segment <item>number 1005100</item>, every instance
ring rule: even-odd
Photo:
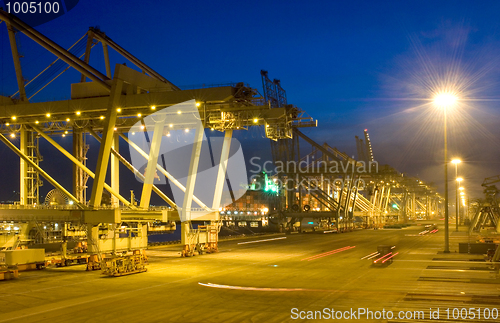
[[[499,316],[499,312],[497,308],[490,309],[488,308],[454,308],[452,309],[448,308],[445,310],[447,314],[447,320],[452,318],[455,320],[459,319],[466,320],[483,319],[487,320],[491,319],[496,321]]]
[[[20,14],[20,13],[27,14],[37,14],[44,13],[48,14],[53,13],[58,13],[60,9],[60,6],[58,2],[43,2],[45,3],[39,2],[10,2],[6,3],[7,13]]]

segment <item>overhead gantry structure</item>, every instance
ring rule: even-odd
[[[19,91],[8,97],[0,96],[0,140],[20,158],[20,204],[5,206],[0,211],[0,220],[23,221],[33,223],[61,221],[87,237],[89,251],[94,253],[133,247],[146,247],[146,221],[178,220],[178,208],[188,210],[190,206],[178,205],[157,186],[150,184],[156,169],[202,208],[211,212],[198,220],[218,221],[217,201],[212,206],[202,202],[193,194],[195,179],[190,178],[184,186],[156,161],[144,173],[125,159],[119,150],[120,137],[147,160],[152,158],[154,145],[158,146],[164,136],[160,135],[151,138],[149,153],[131,142],[126,134],[134,125],[160,110],[194,99],[202,126],[194,135],[200,137],[207,128],[226,133],[220,161],[221,165],[227,162],[230,141],[233,130],[244,130],[252,126],[264,126],[267,137],[273,140],[292,138],[294,128],[317,125],[312,119],[304,116],[299,108],[288,104],[272,105],[258,95],[256,90],[243,83],[236,83],[223,86],[182,90],[124,49],[97,28],[90,28],[83,37],[69,49],[65,49],[12,15],[0,9],[0,19],[7,27]],[[18,37],[21,33],[54,55],[56,60],[29,82],[25,82],[18,47]],[[41,137],[73,163],[73,188],[66,188],[42,168],[39,143]],[[69,68],[77,70],[81,75],[78,83],[71,84],[71,99],[46,102],[31,102],[35,96]],[[120,162],[144,182],[139,204],[120,195]],[[41,184],[40,177],[64,194],[71,201],[71,205],[59,206],[57,210],[47,210],[39,203],[38,190]],[[87,166],[87,133],[100,143],[97,164],[93,171]],[[102,44],[105,71],[101,72],[89,63],[93,47]],[[109,56],[110,47],[133,64],[134,68],[119,64],[112,66]],[[129,227],[132,234],[120,245],[118,240],[119,226],[123,222],[136,223]],[[73,151],[67,151],[52,138],[56,136],[73,136]],[[162,198],[171,207],[162,209],[150,208],[150,199],[153,192]],[[221,166],[216,181],[216,190],[222,190],[226,170]],[[188,242],[189,225],[185,225],[183,241],[190,253],[193,247]],[[111,206],[102,204],[104,190],[112,196]],[[170,130],[183,129],[191,125],[173,123]],[[193,151],[189,167],[196,167],[196,156],[199,151]],[[87,181],[93,177],[90,199],[87,199]],[[106,183],[108,165],[111,170],[111,183]],[[9,137],[20,137],[18,146]],[[145,133],[153,129],[143,129]]]
[[[433,186],[415,178],[410,178],[387,165],[380,165],[374,160],[372,147],[367,129],[364,130],[365,141],[356,137],[358,160],[325,143],[320,145],[297,128],[292,128],[292,135],[276,141],[271,141],[272,154],[277,173],[277,181],[282,184],[282,189],[285,199],[278,204],[277,210],[283,226],[294,224],[296,219],[312,217],[330,219],[339,230],[350,230],[353,226],[354,216],[364,217],[366,226],[380,226],[390,218],[404,222],[418,218],[430,218],[438,214],[440,198]],[[286,92],[282,89],[279,80],[270,81],[267,71],[261,71],[265,101],[271,106],[279,107],[286,104]],[[310,198],[316,200],[319,207],[313,209],[309,202]]]
[[[485,199],[479,200],[475,203],[474,212],[469,228],[469,233],[479,232],[483,229],[489,227],[494,227],[496,232],[500,232],[500,202],[498,199],[498,195],[499,191],[495,184],[500,183],[500,175],[485,178],[481,185],[484,189]],[[500,251],[497,250],[496,261],[500,260]]]
[[[354,216],[363,217],[365,225],[369,227],[382,225],[388,222],[404,222],[417,219],[429,219],[438,215],[441,199],[432,185],[398,172],[388,165],[380,165],[375,161],[364,162],[353,158],[326,143],[320,145],[299,130],[294,128],[294,139],[284,139],[277,143],[272,143],[274,160],[281,167],[277,167],[279,183],[284,183],[285,198],[281,206],[281,216],[292,219],[309,218],[330,218],[340,231],[353,228]],[[312,207],[313,199],[317,202],[318,207]]]

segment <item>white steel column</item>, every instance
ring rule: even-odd
[[[163,115],[163,119],[156,122],[155,125],[152,137],[148,159],[143,186],[140,203],[140,207],[144,209],[150,208],[149,207],[150,200],[156,172],[156,166],[158,162],[158,157],[160,149],[166,117],[167,116]]]
[[[191,208],[196,180],[200,157],[204,132],[204,128],[201,126],[194,130],[195,132],[193,146],[190,163],[189,170],[187,178],[186,187],[182,210],[184,212],[186,220],[191,220]]]
[[[190,246],[186,246],[189,242],[188,236],[190,231],[191,211],[191,207],[193,199],[194,190],[200,157],[202,145],[202,141],[204,133],[204,128],[200,125],[195,131],[193,146],[190,163],[186,186],[185,194],[183,202],[182,211],[184,215],[184,220],[181,225],[181,244],[183,244],[187,250],[191,251]]]
[[[111,187],[115,192],[119,193],[119,169],[120,161],[118,157],[114,154],[112,154],[111,157]],[[115,133],[113,137],[112,148],[112,150],[117,151],[115,152],[119,153],[119,138],[118,134]],[[117,197],[113,195],[111,197],[111,203],[112,207],[117,208],[119,207],[119,201]]]
[[[224,181],[225,179],[228,160],[233,130],[226,130],[221,153],[217,178],[215,188],[214,197],[212,205],[212,208],[218,212],[220,206],[223,188],[224,188]]]
[[[384,215],[387,210],[388,204],[390,199],[390,195],[391,187],[389,186],[387,191],[387,195],[384,205],[384,210],[383,208],[384,213]]]
[[[385,186],[382,186],[382,188],[379,198],[379,202],[377,207],[379,211],[379,212],[383,213],[382,208],[384,196]],[[385,214],[382,214],[382,216],[385,216]]]

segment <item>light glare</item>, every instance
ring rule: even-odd
[[[457,96],[451,93],[440,93],[435,96],[434,100],[433,100],[436,105],[440,107],[448,107],[456,103],[458,99]]]

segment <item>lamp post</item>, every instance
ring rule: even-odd
[[[459,195],[458,195],[460,183],[464,180],[462,179],[464,178],[458,177],[456,179],[456,230],[458,233],[459,222],[460,206]]]
[[[460,183],[458,176],[458,164],[462,162],[461,161],[460,159],[454,159],[451,162],[456,165],[455,166],[456,173],[455,171],[456,184],[455,182],[456,190],[456,230],[458,233],[459,220],[458,222],[459,214],[459,202],[458,191],[459,181]]]
[[[457,98],[453,93],[438,93],[434,98],[434,104],[443,109],[444,113],[444,185],[444,205],[444,210],[445,238],[444,253],[449,253],[449,220],[448,197],[448,167],[447,144],[447,108],[454,104],[457,100]]]
[[[465,218],[465,192],[463,192],[464,188],[463,187],[459,187],[460,195],[460,199],[462,203],[461,203],[463,207],[461,208],[462,212],[461,212],[462,214],[461,218]]]

